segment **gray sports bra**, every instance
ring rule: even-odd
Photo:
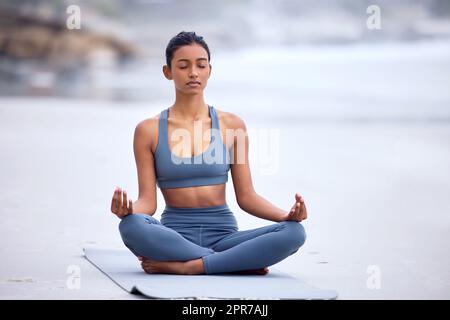
[[[209,113],[212,125],[210,143],[206,151],[193,157],[180,157],[172,153],[169,147],[168,126],[168,109],[163,110],[160,115],[158,141],[155,153],[155,160],[156,178],[157,184],[160,189],[222,184],[228,182],[228,172],[230,169],[230,154],[222,140],[217,113],[213,106],[208,105]],[[189,140],[194,141],[193,137]]]

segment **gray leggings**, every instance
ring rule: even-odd
[[[306,237],[305,230],[300,223],[293,221],[284,221],[254,229],[239,231],[235,217],[226,204],[222,205],[200,208],[182,208],[166,207],[161,217],[161,222],[149,215],[136,213],[123,218],[119,225],[120,233],[124,243],[135,255],[158,261],[187,261],[202,258],[206,274],[213,274],[255,269],[267,267],[277,263],[298,251],[305,241]]]

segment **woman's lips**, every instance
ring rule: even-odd
[[[187,83],[188,85],[188,86],[192,87],[196,87],[200,86],[200,83],[198,82],[191,82]]]

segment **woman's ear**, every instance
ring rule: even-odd
[[[209,73],[209,77],[211,74],[212,68],[211,64],[209,64],[209,69],[210,67]]]
[[[163,73],[166,78],[166,79],[171,80],[172,80],[172,74],[170,68],[166,65],[164,65],[163,68]]]

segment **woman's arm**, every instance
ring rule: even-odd
[[[255,192],[252,181],[248,158],[248,152],[249,142],[246,127],[244,121],[237,116],[229,113],[227,128],[232,128],[234,135],[234,141],[231,154],[232,156],[231,173],[236,197],[239,207],[243,210],[251,214],[260,218],[277,222],[287,220],[288,212],[277,207]]]
[[[137,213],[142,213],[152,215],[156,212],[157,205],[156,200],[156,183],[153,152],[151,148],[153,139],[156,134],[153,130],[155,126],[153,119],[149,119],[141,122],[136,126],[133,144],[134,153],[137,167],[139,187],[139,193],[138,200],[134,202],[128,198],[127,192],[119,187],[115,189],[111,204],[111,212],[121,219],[130,214]]]
[[[257,217],[268,220],[272,221],[279,222],[287,220],[287,212],[277,207],[255,192],[247,195],[238,201],[239,207],[243,210]]]
[[[154,158],[151,146],[156,135],[157,119],[152,118],[142,121],[136,126],[133,145],[136,164],[138,177],[139,191],[138,199],[133,204],[133,213],[145,213],[151,215],[155,213],[157,208],[156,185],[156,177],[154,163]]]

